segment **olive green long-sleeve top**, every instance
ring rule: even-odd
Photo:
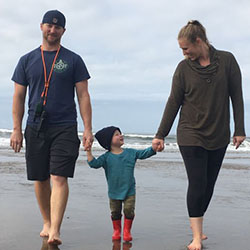
[[[180,108],[180,116],[177,131],[177,143],[182,146],[200,146],[209,150],[213,150],[224,147],[230,142],[230,98],[232,103],[234,120],[234,136],[245,136],[244,123],[244,109],[242,93],[241,71],[233,55],[229,52],[216,50],[211,45],[210,50],[210,65],[203,67],[196,61],[192,61],[188,59],[181,61],[177,67],[173,77],[171,93],[168,99],[158,131],[155,137],[161,139],[167,136],[171,128],[175,118]]]

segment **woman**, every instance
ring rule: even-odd
[[[233,55],[229,52],[216,50],[210,43],[207,38],[205,28],[197,21],[189,21],[180,31],[178,37],[178,43],[184,54],[186,60],[181,61],[177,67],[173,77],[172,88],[158,131],[153,142],[158,144],[158,150],[161,151],[164,147],[164,139],[168,134],[180,108],[180,116],[177,131],[177,142],[185,164],[189,183],[187,194],[187,204],[191,227],[193,234],[193,239],[187,248],[191,250],[200,250],[202,247],[202,240],[207,238],[202,232],[203,222],[203,217],[207,209],[212,196],[216,180],[228,145],[230,141],[230,115],[229,100],[231,99],[233,110],[235,128],[234,129],[233,142],[237,149],[245,139],[244,120],[244,113],[242,93],[241,74],[239,67]]]

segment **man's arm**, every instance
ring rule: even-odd
[[[83,145],[85,150],[89,150],[93,142],[92,127],[92,111],[90,97],[88,90],[88,81],[86,80],[76,83],[76,92],[77,94],[80,111],[84,126],[83,141]]]
[[[24,109],[26,93],[27,87],[19,84],[15,83],[15,88],[13,98],[12,114],[13,120],[13,131],[11,135],[10,141],[10,145],[13,149],[16,152],[20,152],[20,150],[22,146],[23,139],[22,130],[22,121],[24,113]]]

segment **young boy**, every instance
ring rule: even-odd
[[[135,187],[134,168],[137,159],[146,159],[156,154],[157,144],[143,150],[138,150],[130,148],[122,148],[124,141],[121,131],[118,127],[111,126],[102,129],[95,134],[95,136],[101,146],[108,151],[96,159],[93,156],[91,150],[87,151],[87,158],[89,166],[96,169],[102,167],[104,168],[108,186],[108,193],[110,201],[111,217],[114,231],[112,236],[112,240],[121,240],[121,217],[122,203],[124,203],[123,213],[124,213],[123,241],[132,241],[131,231],[132,223],[134,218],[135,202]]]

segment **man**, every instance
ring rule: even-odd
[[[22,132],[22,122],[24,111],[25,98],[27,87],[29,87],[29,105],[27,124],[25,131],[27,176],[29,180],[35,180],[35,192],[40,210],[43,218],[43,228],[40,234],[41,237],[48,237],[48,243],[58,245],[62,243],[60,236],[60,228],[62,221],[68,198],[68,186],[67,177],[73,177],[76,159],[78,157],[80,141],[77,133],[76,110],[74,98],[75,89],[77,94],[81,116],[84,124],[83,143],[85,150],[91,147],[93,141],[91,121],[92,117],[90,98],[88,91],[88,80],[90,77],[86,67],[80,56],[61,46],[61,39],[65,31],[65,18],[63,14],[56,10],[46,12],[40,25],[43,37],[41,46],[20,58],[12,78],[15,83],[15,89],[13,99],[13,132],[9,143],[15,152],[19,152],[22,146],[23,137]]]

